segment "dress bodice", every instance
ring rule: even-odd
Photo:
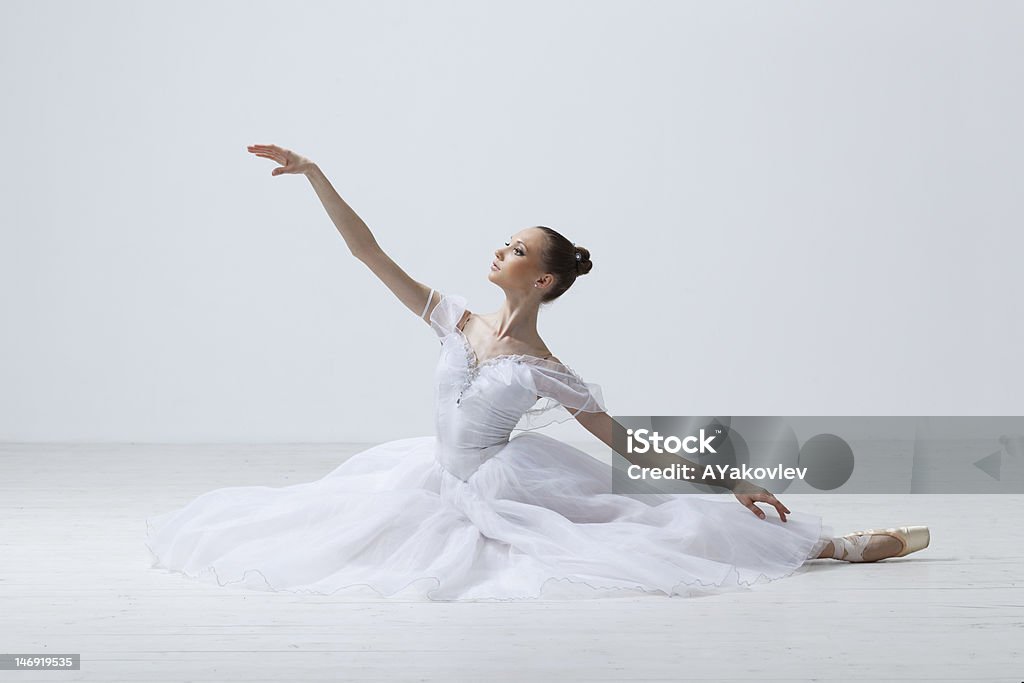
[[[458,295],[443,295],[430,314],[429,324],[440,339],[441,352],[435,375],[435,430],[440,447],[439,458],[446,469],[464,479],[508,443],[513,431],[526,431],[569,419],[582,411],[597,412],[605,410],[600,386],[586,382],[563,362],[523,354],[508,354],[478,361],[468,340],[458,325],[466,310],[465,299]]]

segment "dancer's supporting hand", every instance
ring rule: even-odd
[[[248,145],[248,151],[258,156],[271,159],[282,165],[272,170],[272,175],[288,174],[304,174],[316,166],[312,161],[290,150],[274,145]]]
[[[782,521],[786,522],[786,514],[792,512],[769,491],[747,480],[742,480],[731,490],[740,503],[749,509],[761,519],[765,519],[767,515],[754,503],[759,502],[767,503],[775,507]]]

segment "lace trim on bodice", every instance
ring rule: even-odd
[[[546,360],[527,354],[501,354],[480,361],[467,336],[462,330],[456,327],[453,333],[459,340],[465,353],[467,376],[465,381],[459,392],[456,403],[460,404],[463,395],[474,383],[479,376],[482,369],[490,365],[505,361],[521,363],[526,362],[530,359],[541,361]]]
[[[449,389],[457,391],[456,405],[461,406],[462,398],[471,394],[470,388],[479,384],[478,379],[489,368],[496,379],[506,384],[516,384],[528,388],[535,397],[536,404],[524,412],[514,431],[527,431],[575,417],[581,412],[600,412],[605,410],[600,386],[583,380],[578,373],[561,361],[530,354],[515,353],[501,354],[480,360],[468,337],[459,325],[467,312],[465,297],[442,293],[442,298],[429,313],[429,322],[446,350],[446,355],[454,354],[460,375],[464,375],[461,388],[449,384]],[[461,350],[452,348],[453,343],[459,345]],[[503,410],[503,406],[494,406],[499,410]],[[446,379],[450,381],[453,377],[449,374]],[[449,371],[457,369],[450,365]],[[488,400],[486,395],[480,400]]]
[[[520,363],[526,362],[558,369],[561,372],[566,372],[582,382],[582,378],[573,370],[563,363],[530,354],[500,354],[480,361],[465,332],[456,326],[451,333],[458,337],[464,350],[467,368],[467,378],[459,394],[456,402],[460,403],[463,394],[476,380],[483,368],[501,361],[508,361]],[[542,397],[537,395],[538,400]]]

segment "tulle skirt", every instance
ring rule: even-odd
[[[443,468],[435,457],[439,443],[433,435],[386,442],[358,453],[318,481],[282,487],[254,486],[220,488],[199,496],[184,507],[146,520],[145,543],[153,558],[152,566],[229,587],[310,594],[396,596],[436,600],[491,600],[615,596],[633,594],[692,595],[722,592],[789,576],[820,551],[832,533],[816,516],[794,511],[783,524],[776,515],[761,521],[729,495],[624,495],[611,492],[611,468],[572,446],[537,432],[519,434],[464,480]]]

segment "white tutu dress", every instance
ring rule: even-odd
[[[563,363],[527,355],[504,355],[479,362],[459,326],[466,310],[464,297],[443,294],[428,318],[442,345],[436,373],[435,435],[385,442],[354,455],[318,481],[282,487],[254,486],[221,488],[201,495],[182,508],[147,520],[145,543],[154,558],[153,566],[224,586],[315,594],[407,596],[437,600],[493,600],[620,595],[635,592],[687,595],[733,589],[788,576],[821,551],[832,532],[815,516],[793,512],[785,523],[774,516],[761,521],[729,495],[612,493],[612,468],[576,448],[532,430],[584,411],[605,411],[599,385],[586,382]]]

